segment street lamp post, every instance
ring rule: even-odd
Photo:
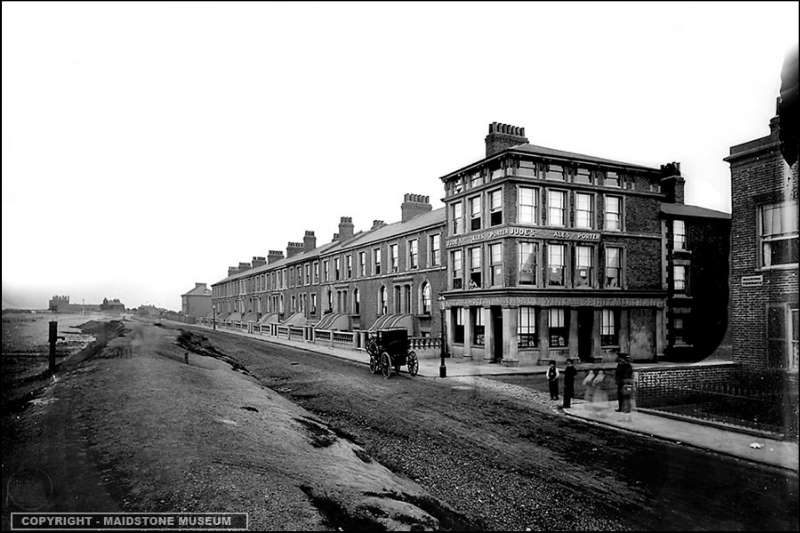
[[[213,330],[216,331],[216,304],[214,304],[212,305],[213,317],[213,323],[212,321],[213,326]]]
[[[445,359],[447,351],[447,340],[445,326],[445,310],[444,306],[445,300],[444,296],[440,296],[437,300],[439,304],[441,323],[440,327],[441,329],[441,347],[440,352],[441,362],[439,371],[441,379],[445,377],[447,373],[445,363]]]

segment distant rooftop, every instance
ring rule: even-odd
[[[725,219],[729,220],[731,217],[730,213],[710,209],[697,206],[673,203],[661,203],[661,212],[668,215],[686,217],[709,218]]]

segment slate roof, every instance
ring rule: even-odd
[[[731,216],[729,213],[710,209],[697,206],[673,203],[661,203],[661,213],[669,215],[683,217],[712,218],[719,219],[725,219],[730,220]]]
[[[261,273],[265,271],[279,268],[318,256],[323,253],[331,253],[388,239],[394,236],[413,232],[425,227],[437,224],[443,224],[445,219],[445,208],[443,207],[417,216],[405,222],[397,222],[385,225],[373,230],[362,231],[345,241],[335,241],[318,247],[310,251],[299,253],[289,258],[284,258],[276,262],[234,274],[212,284],[215,285]]]
[[[182,295],[183,296],[208,296],[212,295],[212,291],[206,287],[201,287],[195,286],[193,289]]]
[[[651,171],[659,171],[660,169],[643,165],[636,163],[631,163],[602,158],[595,156],[546,147],[527,143],[523,143],[508,148],[489,157],[484,158],[445,175],[439,178],[443,180],[467,169],[478,165],[501,154],[513,152],[563,159],[621,167],[635,168],[635,169]]]

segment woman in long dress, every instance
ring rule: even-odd
[[[600,411],[600,416],[606,416],[605,413],[608,407],[607,403],[608,399],[608,394],[605,388],[605,372],[601,369],[597,371],[597,373],[592,381],[593,393],[593,400],[594,408]]]

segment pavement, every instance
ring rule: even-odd
[[[572,407],[562,411],[568,416],[590,423],[604,425],[615,429],[667,440],[678,444],[692,446],[749,461],[798,472],[798,442],[784,441],[727,430],[699,423],[670,418],[635,410],[630,413],[616,413],[617,402],[586,402],[578,399],[573,401]],[[447,358],[445,362],[447,369],[447,377],[474,377],[498,375],[525,375],[543,373],[547,366],[506,367],[495,363],[477,363],[467,359]],[[250,334],[240,330],[218,328],[218,330],[269,342],[329,355],[367,365],[369,361],[366,352],[327,346],[319,344],[268,337],[259,333]],[[419,359],[419,376],[439,378],[440,359],[426,359]],[[212,329],[206,326],[195,324],[199,328]]]

